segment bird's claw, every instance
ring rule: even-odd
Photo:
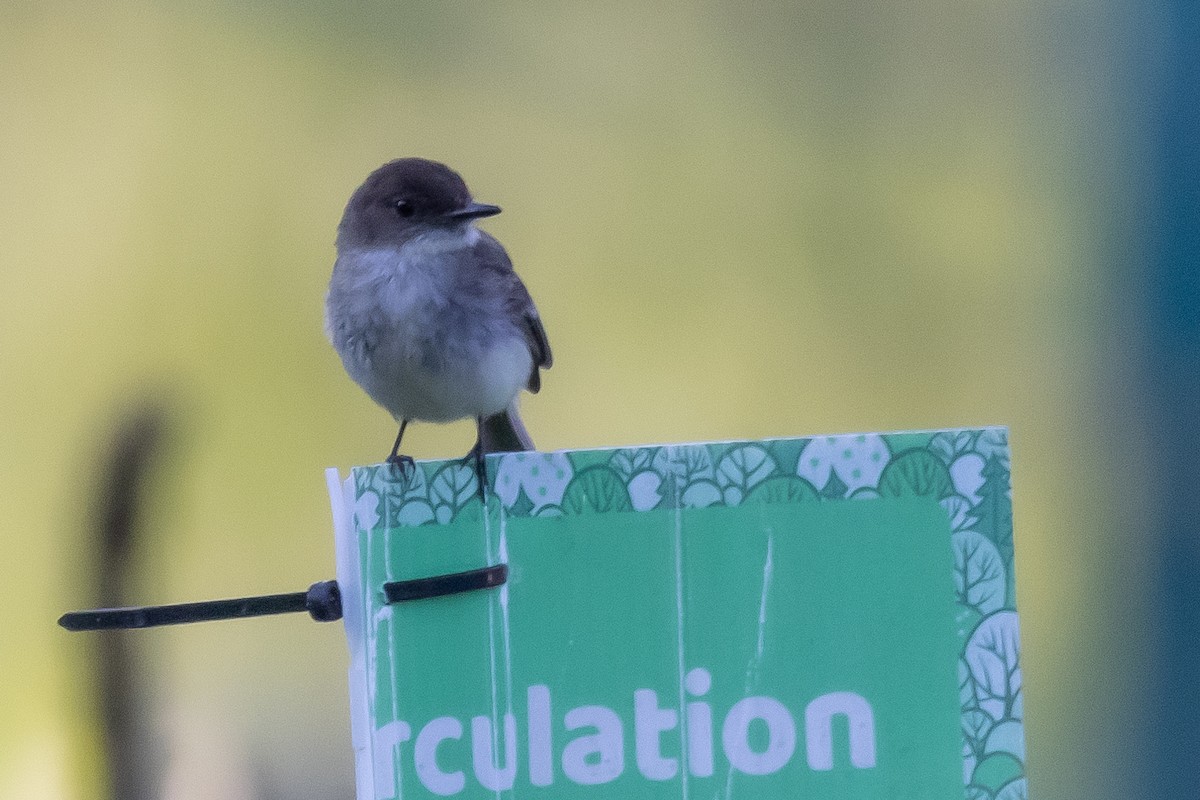
[[[416,470],[415,462],[412,456],[400,454],[392,454],[387,457],[385,462],[399,472],[400,476],[406,480],[412,476]]]
[[[462,459],[463,465],[472,467],[477,479],[480,500],[486,502],[486,490],[488,482],[485,457],[481,446],[478,442]]]

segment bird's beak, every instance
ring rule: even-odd
[[[472,202],[462,208],[449,212],[446,216],[452,219],[461,220],[468,219],[474,219],[492,216],[501,212],[501,208],[495,205]]]

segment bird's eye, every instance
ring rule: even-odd
[[[399,216],[406,218],[412,217],[415,211],[413,204],[409,201],[405,199],[398,199],[394,204],[394,209]]]

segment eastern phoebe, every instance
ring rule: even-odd
[[[399,422],[399,432],[386,462],[410,469],[413,459],[399,452],[405,428],[412,419],[443,423],[465,418],[475,418],[479,437],[467,457],[473,459],[483,488],[483,454],[535,449],[518,413],[515,399],[523,387],[535,393],[540,389],[540,369],[551,367],[551,351],[535,305],[499,241],[474,227],[474,220],[500,213],[500,207],[475,202],[461,176],[443,164],[418,158],[404,158],[387,163],[374,171],[350,198],[337,231],[337,255],[326,300],[326,332],[350,377]]]

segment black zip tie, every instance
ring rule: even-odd
[[[342,614],[340,593],[336,581],[315,582],[308,591],[251,597],[156,606],[98,609],[65,613],[58,619],[59,626],[71,631],[134,629],[198,622],[241,618],[307,611],[314,620],[324,622],[339,620]]]
[[[507,581],[508,569],[506,563],[462,572],[409,580],[383,583],[384,595],[388,604],[432,598],[501,586]]]
[[[83,631],[145,628],[179,624],[253,617],[306,611],[314,620],[322,622],[336,621],[342,617],[341,597],[335,580],[314,583],[307,592],[301,592],[166,605],[85,610],[63,614],[58,621],[59,625],[70,631]],[[438,597],[497,587],[506,583],[508,572],[506,563],[478,569],[412,580],[388,582],[382,586],[388,604]]]

